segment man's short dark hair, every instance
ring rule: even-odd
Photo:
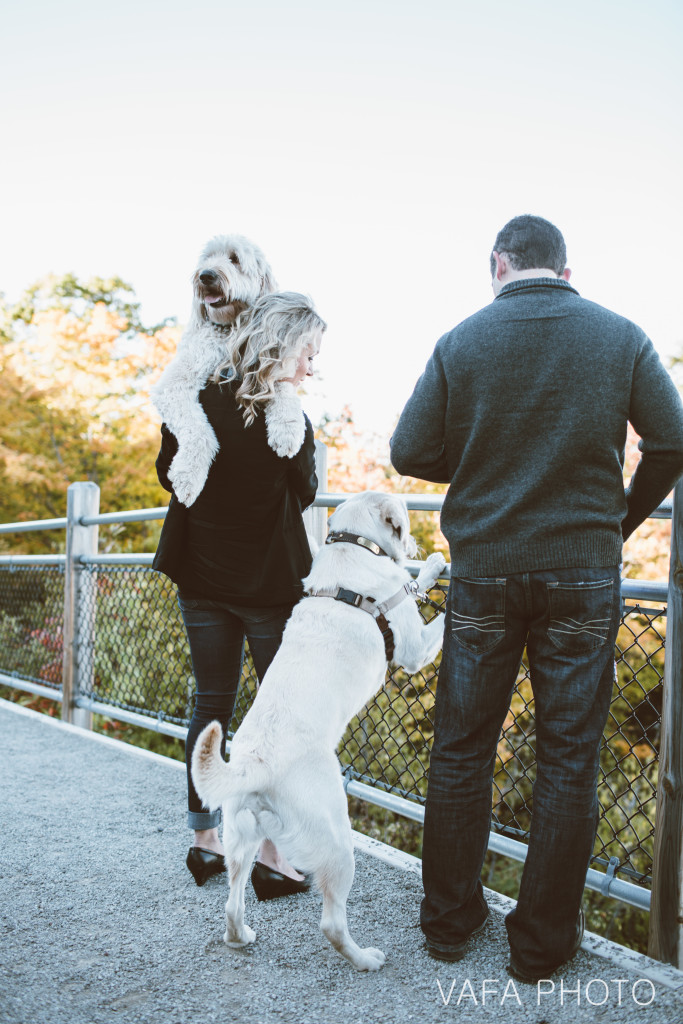
[[[532,215],[521,215],[512,219],[499,231],[494,244],[493,251],[506,254],[513,270],[524,270],[538,267],[552,269],[559,277],[566,267],[566,246],[561,232],[550,222],[541,217]],[[495,261],[491,253],[490,262],[492,277],[496,270]]]

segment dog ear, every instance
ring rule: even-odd
[[[398,539],[403,543],[406,533],[406,519],[407,517],[403,503],[398,498],[390,497],[381,505],[381,519],[382,523],[389,527]]]
[[[191,319],[199,326],[208,321],[208,317],[205,308],[204,303],[200,301],[197,295],[196,288],[193,288],[193,297],[191,311]]]
[[[261,295],[269,294],[275,292],[277,288],[277,282],[269,265],[264,262],[260,269],[261,271]]]

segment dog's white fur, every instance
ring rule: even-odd
[[[256,933],[244,923],[245,887],[258,846],[265,837],[273,840],[291,862],[310,875],[323,896],[322,931],[336,949],[359,970],[378,970],[386,960],[382,950],[360,947],[350,937],[345,906],[354,875],[352,835],[339,765],[335,752],[347,724],[381,686],[387,669],[383,637],[371,615],[333,599],[309,596],[295,607],[286,627],[280,649],[267,672],[253,704],[234,737],[227,765],[220,755],[221,727],[216,721],[203,729],[192,757],[192,775],[203,804],[212,809],[223,806],[224,842],[230,882],[225,943],[238,948],[254,941]],[[336,543],[319,548],[304,584],[308,594],[341,586],[381,602],[393,596],[410,578],[403,562],[416,553],[404,500],[396,496],[367,491],[347,499],[329,519],[333,529],[358,534],[379,544],[391,557],[377,556],[354,544]],[[412,673],[434,660],[443,640],[443,616],[436,616],[424,626],[413,598],[407,597],[386,614],[395,638],[394,662]],[[431,588],[446,564],[439,554],[429,556],[417,579],[420,588]]]
[[[226,339],[240,312],[252,306],[259,297],[275,290],[276,284],[272,271],[262,251],[245,237],[233,234],[217,236],[208,242],[201,254],[193,278],[193,300],[191,317],[179,344],[177,353],[151,391],[152,400],[163,420],[177,439],[179,447],[168,473],[176,498],[189,507],[203,489],[211,464],[218,450],[218,442],[198,399],[198,394],[226,357]],[[207,270],[215,275],[212,284],[205,284],[200,277]]]
[[[305,420],[299,397],[294,384],[284,379],[274,383],[274,395],[267,403],[265,411],[266,432],[269,446],[281,457],[293,457],[300,449],[304,441],[305,433]]]

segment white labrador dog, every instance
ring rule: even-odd
[[[244,923],[245,887],[259,844],[267,836],[294,865],[311,876],[323,896],[322,931],[336,949],[359,970],[378,970],[386,960],[382,951],[372,948],[361,949],[348,932],[346,905],[354,874],[352,835],[340,768],[335,752],[348,722],[383,684],[388,657],[412,674],[434,660],[442,644],[443,617],[438,615],[424,626],[413,596],[415,588],[403,563],[417,551],[404,500],[396,496],[366,491],[348,499],[330,516],[328,541],[315,556],[310,574],[303,582],[308,595],[295,607],[286,627],[280,649],[265,676],[253,704],[232,741],[229,764],[220,755],[221,726],[216,721],[205,728],[197,741],[192,760],[192,775],[203,804],[212,809],[223,806],[225,854],[231,889],[226,907],[227,929],[223,940],[236,948],[255,941],[255,932]],[[415,582],[421,590],[433,586],[446,565],[442,555],[430,555]]]

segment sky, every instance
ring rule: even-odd
[[[239,232],[261,245],[282,288],[309,293],[328,324],[315,379],[303,402],[314,420],[350,405],[358,428],[388,436],[438,337],[492,299],[488,259],[498,229],[517,213],[537,213],[558,224],[565,236],[573,283],[581,294],[638,322],[666,360],[683,349],[679,262],[681,222],[683,4],[676,0],[576,0],[572,3],[448,0],[309,0],[181,3],[176,0],[65,1],[27,0],[5,6],[0,41],[0,289],[11,302],[45,273],[120,276],[134,287],[147,323],[190,314],[192,272],[203,244],[215,234]]]

